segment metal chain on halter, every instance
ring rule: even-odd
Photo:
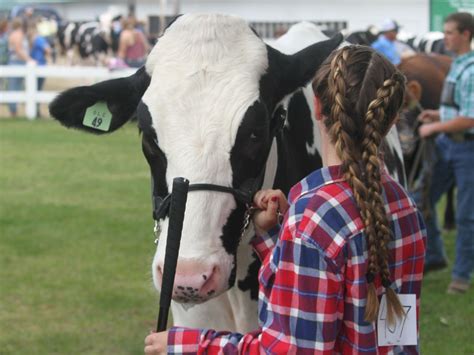
[[[154,228],[153,231],[155,239],[154,240],[154,244],[156,244],[157,246],[161,232],[161,228],[159,222],[160,221],[155,220]]]
[[[250,224],[250,221],[253,214],[257,209],[257,208],[251,205],[247,204],[246,205],[246,210],[244,216],[244,221],[242,229],[241,228],[240,240],[242,240],[246,230]]]

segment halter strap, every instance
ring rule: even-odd
[[[271,144],[270,144],[264,166],[257,177],[246,180],[238,189],[226,186],[206,183],[200,183],[190,184],[188,191],[212,191],[232,194],[239,203],[241,203],[247,207],[251,206],[255,193],[261,188],[265,176],[266,166],[266,162],[270,153],[271,148]],[[171,193],[163,197],[153,194],[153,218],[157,221],[164,218],[168,215],[171,198]],[[273,140],[282,129],[286,120],[286,110],[284,110],[275,120],[270,132],[270,142],[273,142]]]

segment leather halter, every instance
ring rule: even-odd
[[[271,143],[276,136],[282,129],[286,120],[287,114],[286,109],[283,109],[281,113],[275,119],[270,131],[270,144],[266,154],[267,158],[262,169],[257,177],[248,179],[238,188],[206,183],[189,184],[189,192],[196,191],[212,191],[232,194],[238,203],[243,204],[248,209],[251,207],[254,195],[262,186],[265,174],[266,166],[266,162],[270,153]],[[153,217],[155,221],[163,219],[168,215],[171,198],[171,193],[163,197],[153,194]]]

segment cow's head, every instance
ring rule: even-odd
[[[98,133],[102,133],[82,124],[86,108],[100,101],[105,101],[112,115],[110,131],[120,127],[137,110],[144,154],[150,166],[153,182],[153,194],[163,197],[168,194],[173,178],[179,176],[186,177],[192,183],[207,183],[236,188],[260,174],[265,163],[271,142],[271,131],[280,112],[276,112],[277,105],[284,97],[310,81],[321,63],[342,40],[341,36],[313,45],[292,55],[286,55],[266,45],[242,19],[224,15],[183,15],[169,26],[152,51],[144,67],[131,77],[100,83],[92,86],[72,89],[60,95],[51,105],[51,113],[65,125]],[[229,193],[210,191],[191,191],[188,196],[173,299],[184,302],[202,302],[223,292],[235,283],[236,253],[244,220],[245,206]],[[161,238],[153,262],[153,278],[156,288],[160,287],[166,240]],[[168,217],[159,220],[163,236],[167,234]]]

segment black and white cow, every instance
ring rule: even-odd
[[[97,62],[101,56],[103,56],[107,54],[109,47],[107,42],[105,33],[102,29],[99,22],[93,21],[81,24],[78,29],[76,36],[76,44],[78,45],[79,53],[82,59],[93,57]]]
[[[355,44],[359,44],[369,46],[378,38],[379,32],[375,26],[370,26],[365,30],[355,31],[347,33],[347,35],[345,35],[345,40],[350,43]]]
[[[76,37],[80,24],[79,22],[72,22],[72,21],[64,24],[59,27],[57,33],[58,41],[60,45],[61,51],[62,54],[67,56],[68,60],[72,63],[73,52],[76,42]]]
[[[417,52],[426,53],[435,53],[449,55],[453,54],[446,50],[444,43],[444,36],[443,32],[434,31],[423,34],[409,37],[404,40],[405,42]]]
[[[107,39],[107,34],[101,26],[100,22],[94,21],[90,22],[70,22],[59,28],[57,36],[63,53],[66,53],[68,61],[72,64],[74,61],[74,53],[76,49],[79,55],[82,60],[92,59],[97,65],[108,54],[109,46]]]
[[[191,183],[208,183],[240,190],[250,182],[258,181],[264,171],[264,185],[288,191],[289,187],[321,165],[313,119],[312,97],[308,99],[301,90],[311,81],[319,65],[341,42],[342,36],[314,44],[289,56],[266,45],[242,19],[224,15],[194,15],[182,15],[169,26],[150,54],[145,67],[131,77],[103,82],[89,87],[74,88],[60,95],[50,106],[51,114],[66,126],[96,133],[105,133],[83,125],[83,118],[87,108],[101,101],[106,102],[112,116],[108,132],[118,129],[137,111],[142,137],[143,152],[150,166],[153,182],[153,195],[163,198],[167,195],[173,178],[179,176],[187,177]],[[257,322],[256,286],[259,264],[247,243],[253,234],[251,228],[242,236],[246,207],[236,193],[201,190],[189,192],[172,304],[174,323],[188,326],[245,331],[255,329]],[[154,284],[159,290],[166,242],[164,238],[159,240],[152,266]],[[158,222],[163,235],[167,234],[168,218],[164,216]],[[288,109],[288,117],[282,130],[276,129],[285,113],[285,105]]]
[[[288,108],[288,122],[292,121],[294,116],[297,122],[308,122],[306,128],[301,127],[301,132],[311,132],[308,136],[307,154],[314,155],[317,150],[320,154],[320,136],[316,125],[312,125],[315,121],[313,101],[314,103],[314,93],[310,82],[307,86],[299,89],[287,98],[285,102]],[[329,39],[318,26],[313,23],[304,21],[293,25],[285,34],[269,44],[276,49],[286,54],[293,54],[302,49],[312,44]],[[398,135],[397,129],[394,125],[388,134],[383,146],[384,156],[388,171],[393,177],[403,185],[406,185],[405,176],[405,169],[403,163],[403,154]],[[346,39],[341,46],[350,44]],[[301,163],[302,167],[308,166]],[[314,170],[314,166],[310,166],[312,170]]]

